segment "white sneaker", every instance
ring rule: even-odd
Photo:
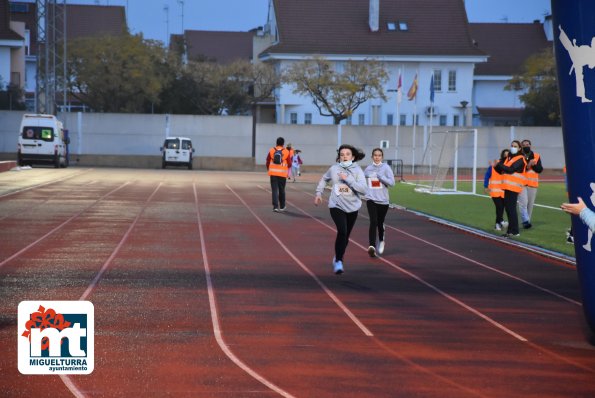
[[[376,250],[374,246],[369,246],[368,251],[369,256],[372,257],[376,257]]]
[[[508,221],[502,221],[501,224],[502,228],[504,228],[508,227],[509,224]]]
[[[333,259],[333,265],[334,273],[337,275],[339,275],[343,273],[343,266],[342,261],[335,261],[335,259]]]
[[[379,254],[383,254],[385,248],[385,244],[384,239],[383,241],[379,241],[378,248],[378,252]]]
[[[500,231],[502,230],[502,225],[500,223],[496,223],[495,226],[495,230]]]

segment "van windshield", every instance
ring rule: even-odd
[[[180,141],[177,139],[167,139],[166,141],[165,139],[164,147],[167,149],[179,149],[180,147]]]
[[[43,127],[27,126],[23,128],[22,134],[22,138],[24,139],[49,141],[50,142],[54,140],[54,129],[50,127]]]

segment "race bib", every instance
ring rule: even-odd
[[[367,177],[368,184],[368,188],[373,189],[380,189],[382,188],[382,184],[378,178],[376,177],[369,177],[368,179]]]
[[[334,185],[334,190],[336,195],[353,195],[353,192],[348,185],[339,183]]]

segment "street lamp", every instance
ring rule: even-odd
[[[460,101],[461,109],[462,107],[463,119],[463,126],[466,127],[467,125],[467,119],[466,115],[467,111],[467,107],[469,103],[468,101],[462,100],[464,101]]]

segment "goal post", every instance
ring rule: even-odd
[[[478,142],[477,129],[458,129],[452,130],[432,131],[428,136],[421,163],[416,165],[417,179],[415,191],[434,194],[476,194],[477,174],[477,148]]]

